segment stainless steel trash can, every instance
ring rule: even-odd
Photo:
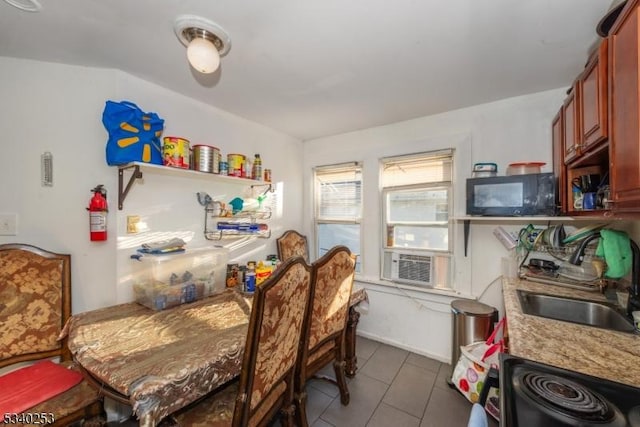
[[[452,346],[451,371],[447,381],[452,386],[451,378],[454,369],[460,355],[460,346],[467,345],[476,342],[486,340],[493,331],[495,325],[498,321],[498,312],[496,308],[487,305],[474,300],[460,299],[451,302],[452,320]]]

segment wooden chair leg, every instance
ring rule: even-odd
[[[294,404],[283,407],[280,411],[281,423],[282,427],[295,427],[294,421],[294,414],[296,413],[296,409]]]
[[[308,421],[306,411],[307,394],[305,390],[303,390],[295,394],[295,416],[296,426],[301,427],[308,427]]]
[[[346,376],[350,377],[350,378],[355,376],[357,369],[356,342],[356,329],[359,322],[360,314],[354,307],[350,307],[349,310],[346,330],[345,339],[345,346]]]
[[[333,364],[337,384],[340,392],[340,396],[341,404],[345,406],[349,404],[350,397],[346,381],[345,369],[346,361],[339,360],[335,360]]]
[[[102,427],[107,425],[107,421],[105,416],[101,415],[97,415],[90,418],[86,419],[81,423],[82,427]]]

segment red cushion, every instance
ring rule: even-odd
[[[82,381],[82,376],[79,372],[68,369],[49,360],[44,360],[1,376],[0,377],[0,414],[13,413],[20,413],[41,403],[69,389]]]

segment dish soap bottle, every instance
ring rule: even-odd
[[[255,154],[255,157],[253,162],[252,173],[252,179],[257,180],[261,180],[262,178],[262,166],[260,154]]]

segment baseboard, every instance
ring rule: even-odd
[[[447,364],[451,364],[450,356],[445,357],[445,356],[430,353],[418,348],[415,348],[399,342],[373,334],[358,330],[356,335],[375,341],[395,347],[421,355],[441,362]]]

